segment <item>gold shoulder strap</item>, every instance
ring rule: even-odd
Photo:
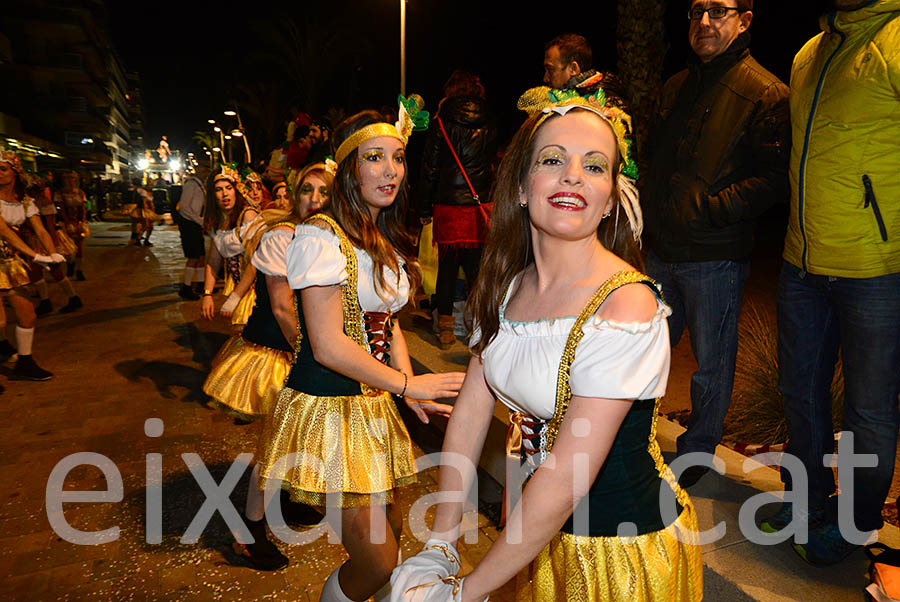
[[[569,382],[570,369],[575,357],[576,348],[584,335],[583,326],[590,317],[594,315],[600,306],[612,292],[622,286],[633,283],[640,282],[655,284],[649,277],[641,273],[632,271],[622,271],[613,275],[601,285],[578,316],[568,335],[558,370],[558,375],[554,416],[548,423],[546,435],[547,445],[547,451],[550,451],[558,435],[559,428],[565,416],[572,394]]]
[[[289,227],[293,229],[295,228],[297,224],[291,221],[282,221],[274,224],[267,229],[267,232],[279,227],[284,226]]]
[[[303,223],[310,223],[316,220],[326,221],[340,241],[340,248],[346,260],[347,282],[342,287],[342,304],[345,329],[346,334],[368,352],[362,324],[362,313],[358,298],[358,267],[356,254],[352,245],[346,234],[339,225],[332,217],[320,213],[309,217]]]

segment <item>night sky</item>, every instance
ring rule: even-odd
[[[315,115],[337,105],[351,114],[359,109],[393,104],[399,89],[399,0],[350,0],[314,3],[206,1],[169,4],[154,12],[139,3],[108,0],[111,34],[128,70],[140,72],[145,112],[145,141],[153,147],[161,134],[167,134],[173,148],[187,148],[193,131],[207,127],[207,118],[221,119],[226,103],[233,98],[240,103],[247,93],[267,97],[269,131],[242,110],[254,147],[271,147],[283,138],[281,124],[288,119],[292,104]],[[521,119],[514,107],[518,95],[528,87],[541,84],[543,43],[560,33],[572,31],[585,35],[593,45],[595,68],[615,70],[615,1],[546,3],[409,0],[407,7],[407,92],[419,92],[432,110],[436,107],[443,82],[453,69],[464,68],[481,77],[488,97],[509,135]],[[817,21],[824,7],[822,0],[757,0],[751,29],[753,54],[759,62],[787,82],[792,58],[804,42],[819,31]],[[330,50],[316,50],[323,82],[311,106],[306,106],[297,87],[285,76],[285,63],[274,42],[288,30],[285,23],[292,20]],[[688,53],[685,2],[669,1],[666,21],[670,49],[666,59],[666,77],[683,67]]]

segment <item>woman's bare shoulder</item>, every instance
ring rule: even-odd
[[[646,284],[637,282],[621,286],[612,292],[597,312],[598,317],[613,321],[629,323],[636,322],[641,323],[650,321],[658,310],[658,301],[656,296]]]

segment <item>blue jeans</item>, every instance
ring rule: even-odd
[[[663,296],[673,312],[669,319],[670,342],[673,347],[679,342],[685,327],[689,330],[692,350],[699,367],[691,378],[691,413],[687,429],[677,440],[677,453],[704,452],[713,454],[722,437],[723,423],[730,404],[733,386],[738,337],[737,325],[742,303],[743,292],[750,268],[749,260],[737,261],[732,260],[670,263],[661,261],[652,251],[647,258],[647,274],[662,285]]]
[[[836,490],[832,469],[823,467],[823,454],[834,453],[830,387],[839,348],[842,354],[845,388],[845,409],[843,429],[854,433],[855,454],[876,454],[879,464],[873,468],[859,468],[854,471],[854,516],[857,528],[866,531],[880,528],[883,524],[881,513],[892,479],[900,418],[897,399],[900,392],[900,274],[857,279],[812,275],[786,262],[782,266],[778,291],[779,360],[780,370],[779,387],[784,397],[789,441],[786,451],[803,460],[809,480],[809,503],[812,510],[825,510],[830,520],[836,521],[836,498],[828,498]],[[781,477],[787,488],[791,487],[790,473],[783,469]]]

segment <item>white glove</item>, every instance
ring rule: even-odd
[[[241,299],[241,296],[234,292],[229,295],[229,296],[223,304],[220,309],[220,313],[225,316],[231,316]]]
[[[32,260],[36,263],[47,269],[49,265],[56,263],[52,257],[47,255],[39,254],[35,254]]]
[[[438,585],[446,588],[442,580],[456,577],[460,569],[459,555],[455,547],[448,542],[438,539],[431,539],[426,542],[423,551],[405,561],[393,570],[391,578],[391,602],[418,602],[428,600],[447,600],[448,596]],[[409,592],[410,588],[427,584],[436,584],[431,587],[422,587]],[[432,597],[436,590],[442,592],[443,597]]]
[[[61,254],[57,253],[53,253],[49,256],[53,259],[53,263],[62,263],[66,262],[66,259]]]
[[[464,579],[451,576],[440,580],[433,576],[431,580],[424,582],[422,586],[412,591],[402,590],[398,592],[392,584],[392,594],[391,601],[404,602],[410,601],[419,602],[462,602],[462,588]]]

